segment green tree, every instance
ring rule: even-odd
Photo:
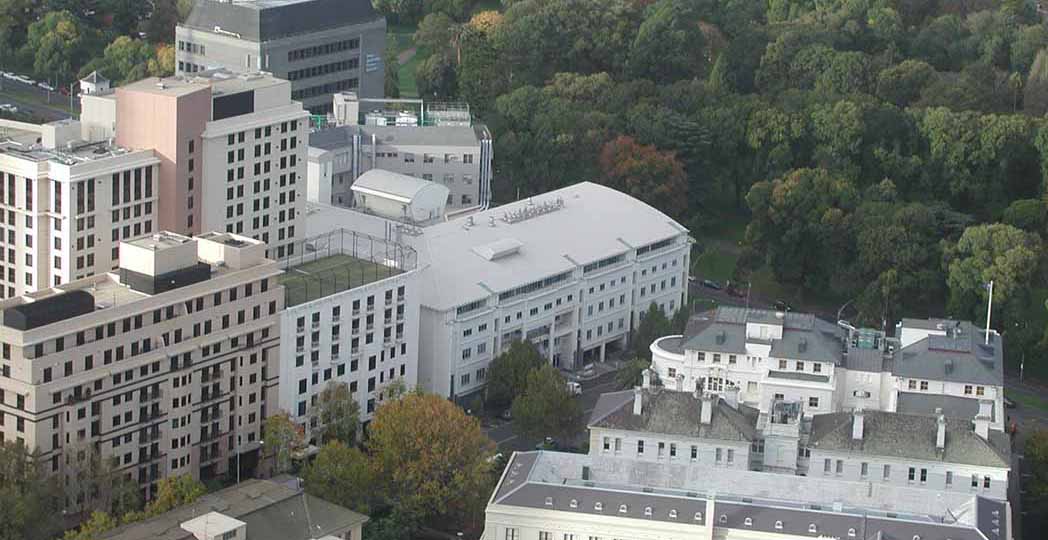
[[[487,370],[487,380],[485,394],[487,404],[491,407],[498,408],[510,405],[513,401],[524,389],[528,374],[532,371],[545,365],[546,361],[530,341],[517,340],[512,343],[507,351],[500,354],[492,360]]]
[[[324,388],[318,396],[317,403],[311,409],[310,413],[316,420],[320,440],[325,443],[336,440],[350,446],[355,443],[359,426],[359,406],[349,389],[349,385],[343,382],[331,381]]]
[[[134,0],[103,0],[101,7],[103,11],[112,16],[112,31],[120,35],[126,35],[131,34],[137,31],[139,23],[145,15],[148,4]]]
[[[952,313],[958,316],[978,317],[988,297],[988,290],[983,286],[992,280],[995,305],[1004,307],[1004,315],[1009,315],[1022,299],[1021,291],[1028,290],[1031,279],[1036,273],[1041,251],[1041,243],[1039,237],[1008,225],[996,223],[968,227],[957,243],[946,248],[944,255],[950,299],[949,305]]]
[[[154,43],[170,43],[174,42],[175,27],[183,17],[180,11],[186,8],[179,6],[178,0],[153,0],[153,10],[149,18],[145,20],[144,27],[148,39]],[[184,16],[189,16],[187,11]],[[129,0],[117,0],[121,1],[131,1]]]
[[[494,453],[495,445],[482,431],[477,419],[467,416],[459,407],[438,395],[413,393],[380,406],[370,425],[368,447],[375,477],[380,479],[376,487],[393,507],[418,518],[419,523],[447,530],[463,531],[470,535],[478,533],[483,525],[484,502],[490,494],[492,483],[489,459]]]
[[[1028,114],[1039,117],[1048,112],[1048,49],[1041,49],[1035,56],[1024,85],[1023,98],[1023,110]]]
[[[616,374],[616,385],[621,389],[629,389],[642,384],[642,376],[644,371],[650,368],[651,365],[650,352],[647,357],[636,357],[631,360],[621,369]]]
[[[375,9],[395,22],[406,25],[410,25],[420,20],[424,13],[424,4],[423,0],[372,0],[372,4]]]
[[[671,334],[671,325],[669,320],[656,303],[652,302],[646,312],[641,315],[640,322],[632,337],[632,345],[635,357],[651,359],[650,345],[659,338]]]
[[[446,53],[431,54],[424,60],[417,64],[415,73],[418,90],[420,95],[430,99],[447,100],[456,94],[456,70],[452,59]]]
[[[80,66],[96,52],[96,48],[99,44],[97,33],[83,24],[80,20],[68,12],[50,12],[29,26],[26,43],[23,49],[23,54],[33,59],[33,71],[39,77],[52,81],[67,82],[72,80]]]
[[[876,79],[876,92],[878,97],[899,107],[905,107],[919,99],[926,86],[936,77],[936,71],[928,63],[918,60],[905,60],[899,64],[885,68],[878,73]]]
[[[683,0],[658,0],[648,8],[629,52],[629,71],[635,78],[648,78],[657,82],[667,82],[683,78],[697,77],[705,74],[707,63],[705,38],[698,25],[698,15],[694,8],[694,3]]]
[[[1042,233],[1045,229],[1045,225],[1048,220],[1048,207],[1042,199],[1020,199],[1012,202],[1004,212],[1002,218],[1002,222],[1022,230],[1033,233]]]
[[[276,474],[284,473],[290,470],[292,464],[291,460],[294,450],[302,444],[302,437],[298,429],[286,413],[279,413],[266,419],[263,428],[264,447],[268,453],[274,455],[274,470]]]
[[[64,540],[93,540],[99,537],[106,532],[119,526],[119,521],[106,512],[98,511],[91,512],[90,518],[76,529],[66,531],[63,537]]]
[[[171,476],[162,479],[158,482],[156,496],[149,502],[144,511],[145,515],[149,517],[160,515],[178,507],[190,504],[208,492],[205,487],[200,481],[193,479],[188,473],[183,475]]]
[[[1029,463],[1032,478],[1026,483],[1026,488],[1034,500],[1042,500],[1048,496],[1048,430],[1039,429],[1029,435],[1024,446],[1025,459]]]
[[[391,98],[400,98],[399,81],[399,64],[397,51],[395,47],[391,46],[387,46],[383,54],[384,76],[384,96]]]
[[[55,478],[45,476],[35,462],[34,456],[21,444],[10,442],[0,443],[0,523],[4,524],[0,529],[0,540],[41,540],[53,538],[61,531],[62,524],[53,517],[58,516],[62,503],[62,490]]]
[[[512,410],[514,419],[514,428],[520,435],[531,438],[540,438],[546,436],[554,436],[562,440],[570,440],[582,426],[582,411],[578,401],[566,386],[566,381],[556,367],[545,365],[529,373],[523,393],[513,400]]]
[[[356,448],[347,446],[337,439],[322,446],[314,460],[305,470],[303,476],[307,493],[364,514],[370,514],[374,487],[377,479],[373,477],[368,458],[365,454]]]

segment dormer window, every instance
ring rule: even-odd
[[[628,512],[628,508],[626,504],[621,504],[619,507],[619,512],[622,513],[626,513]]]
[[[914,535],[913,538],[913,540],[921,540],[921,537],[918,535]]]
[[[649,507],[645,507],[644,511],[644,515],[647,517],[653,516],[652,515],[653,512],[652,507],[648,506]]]
[[[727,522],[727,517],[725,514],[721,514],[718,519],[719,523],[723,523],[722,524]]]
[[[779,530],[783,529],[783,523],[780,519],[780,521],[776,521],[774,525],[775,529]]]
[[[697,521],[701,521],[702,519],[702,513],[700,512],[695,512],[694,516],[694,520]]]
[[[574,508],[573,509],[578,507],[578,503],[577,499],[571,499],[569,504],[570,508]]]
[[[603,510],[603,506],[602,502],[596,502],[594,505],[594,509],[595,511],[600,512]]]
[[[548,496],[546,497],[545,498],[545,505],[548,506],[552,506],[553,504],[553,498]]]
[[[808,528],[808,532],[812,534],[816,534],[817,532],[817,528],[816,524],[812,523],[813,524],[810,524]]]
[[[677,519],[678,514],[676,509],[671,509],[668,514],[670,519]]]
[[[849,528],[847,534],[848,537],[850,538],[854,538],[856,535],[856,529],[854,528]]]
[[[753,522],[751,517],[746,517],[744,520],[744,525],[748,527],[752,526]]]

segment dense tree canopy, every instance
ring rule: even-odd
[[[582,421],[582,410],[574,395],[566,388],[566,381],[557,368],[547,364],[529,372],[523,392],[513,401],[512,410],[516,431],[524,436],[541,439],[547,435],[562,439],[570,437],[578,432]]]
[[[532,343],[519,340],[512,343],[509,349],[495,357],[487,368],[486,401],[489,406],[498,408],[509,406],[518,395],[524,391],[528,375],[532,370],[538,369],[547,363]]]

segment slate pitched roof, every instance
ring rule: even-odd
[[[788,312],[783,314],[768,310],[750,309],[733,306],[721,306],[716,309],[695,315],[688,321],[683,338],[683,349],[728,354],[746,355],[746,341],[771,345],[771,357],[841,364],[844,347],[843,330],[834,324],[821,320],[810,314]],[[746,322],[765,324],[781,325],[783,329],[781,339],[762,339],[746,336]]]
[[[956,334],[950,335],[931,335],[896,351],[894,359],[893,375],[918,379],[940,380],[965,383],[1003,386],[1003,348],[1002,337],[992,333],[988,345],[985,341],[985,330],[976,327],[968,321],[960,321]],[[912,325],[912,320],[906,319],[902,325]]]
[[[731,441],[752,441],[757,435],[755,427],[758,415],[757,411],[744,405],[735,410],[722,399],[715,401],[710,425],[701,424],[701,399],[695,397],[693,393],[651,389],[646,389],[642,391],[642,414],[633,415],[633,390],[602,395],[594,409],[589,426],[594,427],[670,435],[678,435],[695,438]]]
[[[861,440],[852,439],[854,416],[850,411],[817,415],[813,417],[809,444],[811,448],[875,456],[916,459],[926,461],[1006,468],[1010,466],[1007,448],[999,443],[1004,441],[989,442],[977,436],[966,422],[947,419],[945,450],[936,449],[937,418],[933,416],[923,416],[871,410],[864,411],[863,436]]]

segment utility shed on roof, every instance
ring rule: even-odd
[[[372,169],[359,176],[352,185],[355,205],[364,211],[392,219],[411,222],[424,222],[442,217],[444,213],[450,191],[445,186],[429,181],[380,169]]]

